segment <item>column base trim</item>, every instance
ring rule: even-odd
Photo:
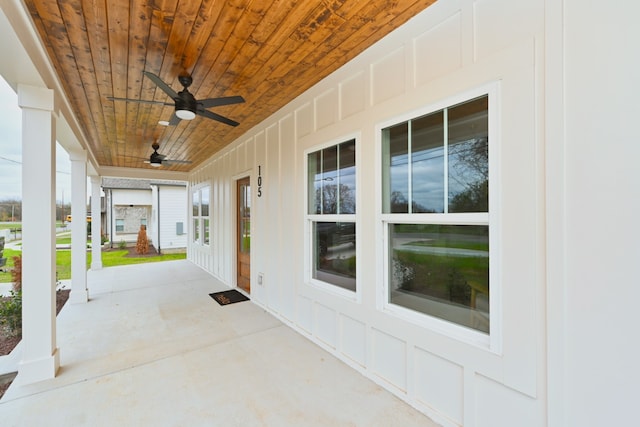
[[[74,304],[77,303],[87,303],[89,299],[88,289],[80,290],[72,289],[69,295],[69,302]]]
[[[27,361],[23,360],[20,362],[16,379],[17,383],[23,385],[30,384],[54,378],[60,366],[59,355],[59,349],[56,347],[52,355],[47,357]]]

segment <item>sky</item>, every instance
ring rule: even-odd
[[[18,106],[16,94],[0,75],[0,202],[9,199],[22,199],[22,139],[21,135],[22,119],[22,112]],[[56,199],[59,203],[64,199],[66,205],[71,200],[71,166],[68,154],[62,149],[60,145],[56,143]]]

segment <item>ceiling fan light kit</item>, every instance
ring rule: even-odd
[[[192,120],[194,119],[196,115],[194,112],[187,109],[176,109],[175,113],[177,117],[183,120]]]

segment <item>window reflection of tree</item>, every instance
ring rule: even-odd
[[[330,185],[324,185],[316,189],[316,195],[315,200],[317,205],[316,207],[316,211],[320,212],[320,201],[322,204],[322,208],[321,212],[326,213],[333,213],[350,214],[355,213],[355,196],[352,188],[344,184],[334,184]]]
[[[450,167],[449,180],[449,212],[488,212],[488,137],[481,137],[452,144],[449,148]]]

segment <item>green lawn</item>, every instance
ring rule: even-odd
[[[150,257],[131,258],[126,257],[128,250],[119,250],[117,251],[102,252],[102,257],[103,267],[108,267],[124,265],[185,259],[187,253],[167,254]],[[56,271],[58,280],[67,280],[71,278],[71,250],[58,250],[56,253]],[[7,259],[7,268],[13,267],[13,262],[11,257],[20,254],[20,251],[5,249],[4,255]],[[0,272],[0,283],[7,283],[11,281],[10,273]],[[91,252],[87,253],[87,268],[89,268],[91,261]]]
[[[0,230],[4,229],[8,229],[21,228],[21,222],[6,222],[4,223],[0,223]]]

